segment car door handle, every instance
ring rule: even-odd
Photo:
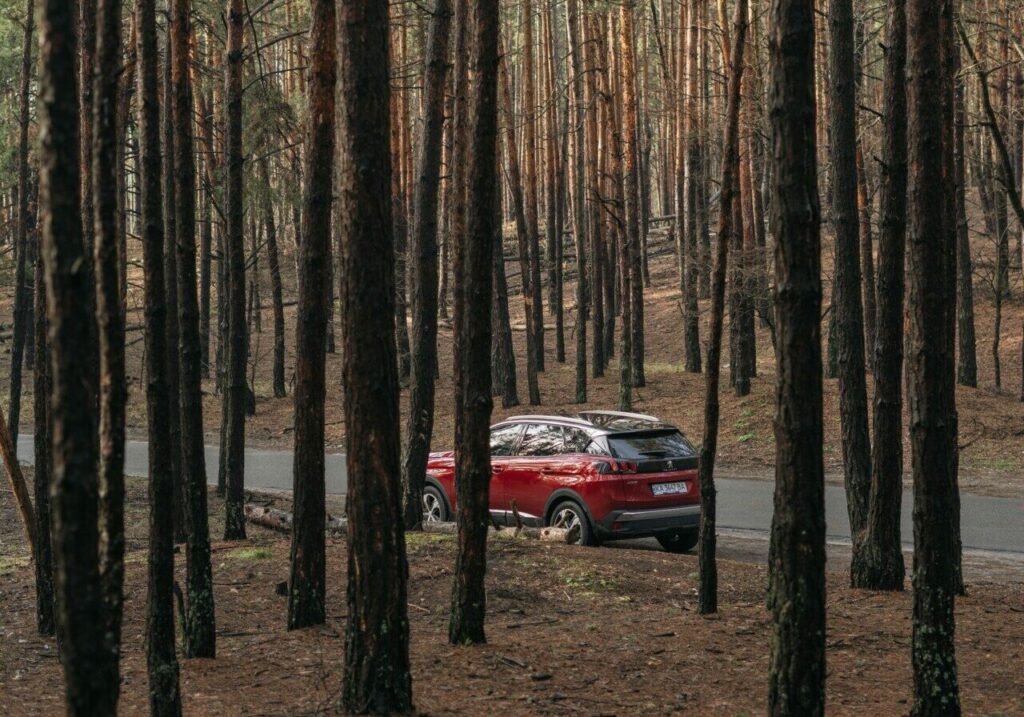
[[[491,469],[492,474],[497,474],[501,472],[504,468],[503,466],[497,465],[493,465],[492,464]]]

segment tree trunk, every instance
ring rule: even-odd
[[[99,555],[96,413],[90,378],[93,367],[81,357],[94,355],[90,294],[95,292],[89,272],[81,270],[88,250],[83,237],[77,71],[76,4],[60,0],[45,0],[41,8],[39,115],[40,131],[40,201],[50,329],[52,384],[50,399],[53,423],[52,470],[54,572],[68,715],[115,716],[118,694],[117,662],[105,637],[108,613],[100,584]]]
[[[574,138],[573,151],[575,159],[573,170],[573,230],[576,252],[577,281],[575,301],[576,305],[576,322],[575,401],[578,405],[587,401],[586,327],[588,309],[586,261],[586,221],[584,189],[584,164],[585,158],[583,118],[584,114],[582,44],[579,24],[580,20],[579,0],[567,0],[567,38],[571,56],[572,74],[572,95]]]
[[[406,529],[415,529],[421,524],[423,511],[422,498],[427,462],[433,431],[437,362],[438,246],[438,200],[444,119],[444,107],[449,38],[452,12],[449,0],[436,0],[431,20],[427,48],[422,140],[414,201],[414,223],[409,254],[412,259],[411,332],[412,353],[410,402],[403,467],[405,489],[404,522]]]
[[[495,202],[496,224],[492,262],[493,267],[492,328],[492,395],[501,395],[503,409],[519,405],[520,401],[517,393],[516,364],[509,313],[507,280],[505,271],[504,250],[501,229],[501,210],[500,196]],[[500,146],[497,151],[500,155]]]
[[[224,399],[227,403],[226,424],[220,428],[225,437],[225,540],[245,539],[244,501],[244,468],[245,408],[247,397],[246,367],[248,350],[245,310],[246,286],[243,192],[242,101],[243,36],[246,13],[242,0],[227,0],[227,41],[225,71],[225,153],[226,159],[225,212],[227,221],[226,254],[228,285],[228,360],[227,383]]]
[[[864,537],[851,563],[851,583],[854,587],[879,590],[902,590],[905,572],[900,531],[903,462],[902,411],[906,221],[907,206],[906,103],[905,67],[906,63],[906,29],[905,0],[888,0],[884,87],[884,128],[882,146],[881,220],[879,242],[877,330],[873,364],[875,387],[873,410],[874,435],[870,487]]]
[[[683,285],[684,331],[684,351],[686,372],[701,373],[699,326],[698,286],[700,270],[699,229],[699,193],[703,192],[703,148],[700,123],[701,106],[699,49],[701,41],[700,24],[704,16],[704,0],[687,0],[689,4],[687,16],[688,30],[686,38],[686,98],[687,104],[680,141],[686,143],[685,157],[677,155],[685,177],[683,193],[685,200],[682,204],[677,200],[677,220],[686,236],[679,239],[679,252],[685,255]]]
[[[285,326],[283,292],[280,263],[277,226],[274,218],[269,170],[265,158],[261,163],[262,180],[266,191],[266,199],[263,204],[266,233],[266,246],[271,285],[274,332],[273,366],[272,371],[273,392],[275,398],[284,398],[287,394],[285,386]]]
[[[34,257],[37,239],[31,235],[35,228],[35,211],[30,212],[29,191],[29,112],[30,88],[32,77],[32,50],[34,42],[35,0],[27,0],[19,94],[18,167],[17,194],[18,198],[16,231],[14,241],[16,266],[15,275],[15,300],[13,338],[11,351],[10,392],[7,423],[10,429],[12,442],[16,448],[19,430],[22,381],[22,361],[25,351],[26,323],[31,320],[31,314],[28,310],[29,303],[33,300],[32,283],[28,278],[28,271],[34,271]]]
[[[768,603],[773,615],[773,635],[769,671],[768,714],[822,716],[825,708],[825,536],[821,338],[820,333],[821,283],[820,209],[817,190],[814,64],[814,4],[805,0],[773,0],[770,47],[771,73],[769,104],[774,158],[772,224],[776,233],[775,264],[775,295],[778,342],[775,494],[771,541]]]
[[[716,257],[712,277],[712,303],[708,329],[709,337],[705,383],[704,430],[700,453],[699,474],[701,505],[700,537],[698,562],[699,576],[698,610],[702,614],[717,613],[716,516],[716,492],[714,476],[719,425],[719,391],[728,253],[734,230],[731,208],[738,199],[734,192],[739,160],[739,118],[743,69],[743,57],[747,26],[746,0],[739,0],[736,5],[734,21],[735,42],[730,68],[722,176]]]
[[[534,352],[534,363],[538,372],[544,372],[544,326],[538,217],[538,186],[536,124],[536,76],[534,58],[533,21],[532,0],[522,0],[521,8],[523,37],[521,82],[523,90],[522,103],[524,118],[525,204],[529,254],[529,285],[530,298],[526,309],[531,312],[531,319],[528,324],[529,350]],[[524,291],[528,284],[524,281]]]
[[[52,438],[50,412],[48,403],[51,389],[46,290],[44,283],[43,258],[40,253],[35,262],[35,301],[34,312],[35,328],[34,333],[36,365],[34,371],[34,464],[33,483],[35,498],[35,566],[37,611],[37,629],[41,635],[49,636],[55,633],[53,555],[50,500],[51,464],[50,446]]]
[[[947,312],[954,311],[947,289],[949,251],[938,237],[944,237],[943,113],[935,110],[943,95],[943,32],[946,18],[942,4],[927,0],[907,0],[907,54],[909,189],[909,262],[908,311],[910,322],[910,433],[914,487],[914,587],[912,657],[914,677],[914,715],[960,715],[960,709],[954,637],[955,549],[951,524],[955,517],[955,444],[950,444],[949,416],[956,410],[951,360],[952,339],[947,330]]]
[[[191,0],[173,0],[171,15],[171,81],[173,97],[172,113],[176,217],[175,221],[178,280],[179,380],[180,418],[182,450],[181,468],[185,495],[187,606],[184,623],[184,652],[187,657],[214,657],[216,640],[213,585],[210,556],[201,382],[196,275],[195,198],[195,171],[192,136],[193,96],[189,73],[189,39],[191,35]]]
[[[498,177],[494,161],[497,137],[497,98],[499,22],[498,0],[479,0],[464,18],[470,38],[468,57],[455,59],[469,62],[471,81],[468,94],[469,121],[465,138],[468,144],[467,189],[465,233],[457,238],[456,275],[462,295],[456,314],[456,402],[460,406],[456,414],[456,484],[459,531],[448,637],[452,644],[484,642],[486,545],[489,517],[491,397],[490,393],[491,291],[495,205],[498,195]]]
[[[833,309],[836,325],[836,341],[844,478],[854,557],[859,552],[866,523],[871,480],[871,461],[867,414],[864,345],[864,319],[861,290],[860,242],[857,197],[856,79],[853,36],[854,32],[852,0],[830,0],[829,36],[831,48],[829,55],[830,119],[830,155],[832,162],[832,222],[836,234]]]
[[[185,542],[187,522],[185,514],[186,497],[182,469],[183,462],[180,406],[180,379],[177,248],[174,158],[173,90],[171,79],[171,67],[172,61],[170,27],[168,22],[167,37],[163,67],[163,93],[162,114],[163,156],[162,160],[163,180],[163,208],[164,234],[163,255],[165,278],[167,376],[171,409],[169,419],[170,429],[169,445],[173,491],[173,506],[175,543]]]
[[[299,301],[297,314],[296,339],[293,488],[295,515],[292,534],[288,604],[288,629],[295,629],[323,623],[325,619],[326,562],[324,532],[325,508],[325,476],[324,449],[326,372],[325,344],[332,271],[331,224],[335,146],[336,24],[334,0],[317,0],[311,5],[312,23],[310,33],[309,112],[307,122],[302,216],[304,220],[300,245]]]
[[[523,297],[527,339],[527,374],[530,405],[539,405],[541,401],[537,374],[538,370],[536,359],[538,354],[532,339],[534,335],[533,325],[535,314],[533,307],[534,293],[531,286],[532,277],[531,262],[531,240],[518,157],[518,150],[515,138],[515,121],[509,84],[507,64],[507,56],[502,55],[500,75],[505,136],[505,151],[508,168],[510,189],[512,196],[519,252],[521,291]]]
[[[157,77],[159,60],[157,45],[155,0],[142,0],[136,4],[137,47],[139,104],[141,220],[145,282],[145,324],[149,458],[149,542],[146,647],[151,715],[155,717],[180,717],[182,711],[179,684],[179,669],[176,655],[173,604],[174,565],[174,488],[170,417],[173,413],[168,375],[167,321],[168,311],[164,281],[164,226],[161,211],[161,186],[160,115]]]
[[[632,293],[630,310],[632,314],[630,329],[632,333],[631,345],[630,378],[634,387],[644,387],[646,383],[644,365],[644,286],[642,245],[647,241],[643,230],[643,194],[640,185],[644,175],[642,163],[640,128],[637,116],[638,99],[636,58],[632,0],[622,6],[621,21],[623,64],[621,80],[623,84],[623,113],[624,159],[623,172],[625,184],[626,242],[628,246],[630,282],[628,286]],[[627,267],[623,266],[623,272],[627,272]],[[620,355],[620,362],[626,358]]]
[[[97,22],[98,33],[93,113],[94,127],[91,170],[93,174],[97,324],[100,350],[99,487],[100,575],[106,610],[104,638],[113,661],[112,669],[117,673],[117,660],[120,650],[124,568],[124,473],[125,416],[127,393],[125,370],[125,338],[121,296],[120,240],[119,236],[117,144],[122,140],[117,119],[120,90],[119,78],[122,61],[120,0],[99,0]]]
[[[338,143],[337,191],[340,245],[344,407],[348,476],[348,604],[342,709],[358,713],[409,713],[412,709],[406,581],[408,574],[402,518],[398,369],[394,335],[395,320],[394,249],[390,194],[389,89],[388,4],[374,0],[356,0],[338,5]]]
[[[966,201],[966,164],[964,127],[965,119],[965,84],[963,80],[957,80],[955,101],[956,183],[957,235],[957,301],[958,359],[957,380],[962,386],[977,387],[977,347],[974,306],[973,271]]]

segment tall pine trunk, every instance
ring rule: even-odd
[[[64,0],[46,0],[41,5],[39,120],[40,124],[40,198],[49,320],[52,380],[50,399],[54,439],[51,445],[54,570],[67,714],[104,717],[116,715],[118,691],[117,662],[105,638],[108,612],[101,587],[99,561],[97,416],[90,380],[94,366],[81,358],[94,352],[92,301],[95,290],[90,272],[83,270],[88,249],[83,236],[80,187],[81,180],[77,56],[77,4]]]
[[[173,602],[174,566],[174,488],[170,417],[173,413],[169,386],[167,336],[168,309],[164,277],[164,229],[161,201],[161,131],[157,72],[159,63],[157,41],[155,0],[140,0],[136,5],[140,154],[141,223],[145,285],[146,390],[150,471],[149,492],[149,537],[146,648],[151,716],[157,717],[181,717],[178,661],[176,656]]]
[[[214,657],[216,643],[214,599],[210,552],[201,386],[198,306],[196,276],[195,198],[195,169],[192,138],[193,97],[189,71],[189,39],[191,35],[191,0],[173,0],[171,8],[171,82],[173,99],[172,114],[175,191],[175,216],[179,350],[179,389],[182,454],[181,467],[185,498],[186,548],[186,583],[187,603],[184,624],[184,652],[187,657]]]
[[[771,541],[768,603],[774,619],[769,668],[768,714],[821,716],[825,708],[825,535],[821,334],[821,245],[815,134],[814,3],[810,0],[773,0],[770,42],[771,75],[769,109],[774,158],[772,222],[776,235],[775,262],[775,294],[778,340],[775,487]]]
[[[248,349],[245,310],[245,267],[243,188],[242,105],[243,33],[246,13],[242,0],[227,0],[227,54],[225,66],[225,138],[226,176],[225,197],[227,228],[225,240],[228,286],[227,382],[224,399],[227,403],[226,423],[220,428],[225,437],[225,540],[245,539],[244,489],[245,409],[247,398],[246,366]]]
[[[880,590],[902,590],[905,572],[900,532],[903,462],[902,404],[906,222],[907,197],[906,100],[905,70],[906,58],[906,31],[905,0],[888,0],[884,87],[884,129],[882,147],[881,222],[879,239],[878,288],[878,315],[873,365],[875,384],[873,411],[874,435],[870,487],[863,540],[851,563],[851,584],[856,587]]]
[[[438,193],[440,178],[449,37],[452,11],[449,0],[436,0],[431,20],[427,48],[422,140],[414,201],[414,217],[409,253],[412,264],[411,278],[412,350],[410,405],[406,429],[406,445],[403,463],[405,493],[404,506],[404,524],[407,529],[414,529],[421,524],[423,512],[422,499],[427,461],[433,430],[436,374],[437,370],[438,234]]]
[[[116,147],[122,139],[118,126],[119,82],[121,63],[121,0],[99,0],[97,14],[97,63],[94,84],[92,170],[93,176],[97,327],[100,351],[99,436],[99,495],[100,575],[106,610],[105,639],[116,671],[120,649],[124,570],[124,478],[125,416],[127,393],[125,370],[125,330],[122,310],[118,198],[119,170]]]
[[[456,373],[456,491],[458,495],[458,542],[448,635],[450,643],[483,642],[486,605],[484,582],[489,514],[490,461],[489,426],[491,416],[490,371],[492,260],[495,215],[494,208],[498,195],[498,175],[494,161],[498,130],[497,99],[499,21],[497,0],[479,0],[462,20],[468,24],[469,44],[468,57],[455,59],[468,62],[471,78],[467,99],[468,121],[466,135],[468,158],[464,233],[457,238],[455,272],[460,300],[456,305],[455,369]]]
[[[836,234],[834,279],[832,304],[835,322],[844,479],[854,558],[860,550],[867,517],[871,478],[870,442],[868,429],[864,347],[864,320],[861,289],[859,215],[857,201],[856,77],[854,51],[854,26],[852,0],[830,0],[829,106],[832,201],[832,222]]]
[[[340,276],[344,403],[348,476],[348,579],[344,677],[341,704],[346,711],[360,713],[409,713],[412,709],[406,586],[408,573],[402,517],[398,371],[395,339],[395,306],[394,249],[390,194],[391,162],[388,126],[390,101],[388,4],[379,0],[356,0],[338,5],[338,153],[337,190],[341,267]]]
[[[325,494],[324,445],[325,441],[326,341],[332,273],[331,228],[335,147],[336,34],[335,0],[316,0],[311,6],[312,21],[310,33],[309,112],[307,123],[302,217],[304,221],[299,249],[299,291],[296,334],[293,489],[295,512],[291,549],[288,603],[288,628],[294,629],[323,623],[326,617]]]

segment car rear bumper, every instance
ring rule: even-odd
[[[665,508],[634,510],[619,510],[611,511],[602,519],[595,522],[596,531],[601,538],[606,539],[633,538],[648,537],[675,530],[693,530],[699,527],[701,509],[699,504]]]

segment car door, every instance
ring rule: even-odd
[[[506,498],[507,490],[505,484],[509,462],[517,448],[523,429],[523,424],[508,424],[492,428],[490,441],[491,457],[491,478],[489,502],[489,508],[494,519],[500,523],[506,522]]]
[[[502,474],[504,494],[504,509],[509,512],[510,521],[513,499],[523,522],[530,524],[542,524],[544,516],[544,508],[548,497],[554,488],[547,479],[555,471],[564,447],[562,428],[556,425],[538,423],[526,425],[515,456],[511,458]]]

